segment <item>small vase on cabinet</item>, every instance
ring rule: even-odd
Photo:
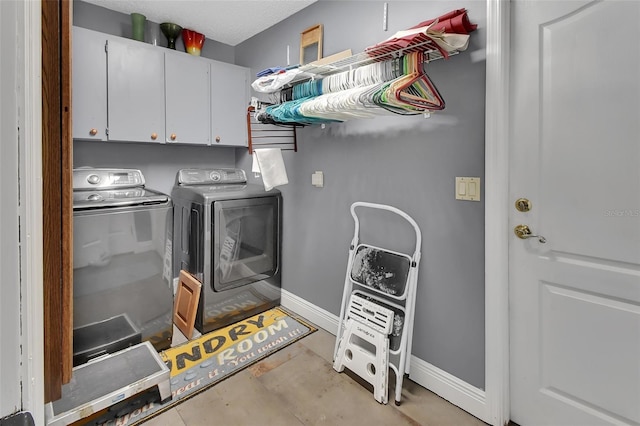
[[[172,23],[161,23],[160,26],[161,30],[169,42],[167,48],[175,50],[175,43],[180,34],[182,29],[179,25]]]
[[[182,36],[185,47],[186,52],[196,56],[200,56],[202,47],[204,43],[205,39],[204,35],[193,30],[187,29],[182,29]]]

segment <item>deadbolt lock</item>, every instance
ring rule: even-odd
[[[530,211],[532,207],[532,203],[526,198],[520,198],[516,200],[515,205],[516,209],[521,212],[526,212]]]

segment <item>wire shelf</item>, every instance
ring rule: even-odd
[[[288,85],[290,86],[307,80],[319,78],[340,72],[353,69],[373,63],[385,61],[401,57],[410,53],[417,52],[423,52],[426,63],[445,58],[442,52],[438,49],[436,43],[430,39],[406,47],[376,54],[369,52],[362,52],[351,56],[328,64],[316,65],[313,63],[299,67],[301,74],[293,79]],[[446,54],[450,56],[458,54],[458,51],[451,51]]]

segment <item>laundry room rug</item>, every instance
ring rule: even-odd
[[[111,407],[96,418],[86,419],[82,424],[113,426],[124,426],[135,425],[167,410],[205,390],[228,377],[281,349],[318,330],[303,320],[278,307],[267,311],[164,351],[159,354],[170,369],[172,399],[164,404],[153,401],[155,394],[151,393],[138,395]]]

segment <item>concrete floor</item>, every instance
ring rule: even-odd
[[[314,333],[260,361],[188,400],[146,422],[147,426],[185,426],[208,425],[237,426],[306,425],[428,425],[483,426],[483,422],[408,379],[404,380],[401,405],[397,407],[393,402],[393,391],[389,393],[390,404],[383,405],[376,402],[371,391],[357,381],[349,374],[336,372],[332,367],[332,354],[336,337],[320,329]]]

